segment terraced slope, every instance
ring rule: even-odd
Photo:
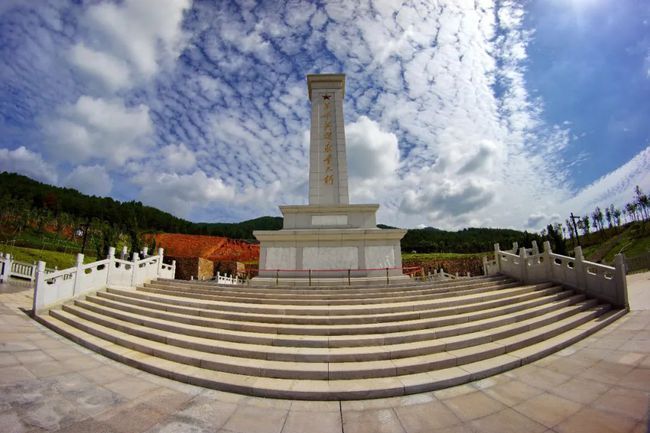
[[[52,329],[85,346],[114,359],[147,371],[181,381],[212,388],[253,395],[282,398],[329,400],[394,396],[447,387],[492,375],[540,358],[587,336],[621,316],[625,312],[552,284],[522,285],[506,277],[497,276],[424,284],[412,283],[386,287],[277,287],[267,288],[220,286],[210,283],[159,280],[133,290],[107,289],[39,315],[38,319]]]

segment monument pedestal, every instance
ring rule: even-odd
[[[255,231],[254,235],[261,243],[259,269],[259,277],[274,277],[279,273],[281,277],[319,278],[351,276],[353,278],[362,277],[385,276],[387,267],[390,276],[401,275],[401,255],[400,240],[407,231],[400,229],[380,229],[376,227],[376,211],[379,205],[332,205],[280,206],[284,218],[283,229],[278,231]]]

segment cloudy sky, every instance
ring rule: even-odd
[[[0,169],[18,172],[49,183],[122,200],[138,200],[194,221],[235,221],[279,213],[277,205],[307,203],[309,106],[305,74],[339,72],[347,74],[345,109],[351,203],[380,203],[379,222],[403,227],[430,226],[449,229],[478,226],[538,229],[555,219],[564,220],[570,211],[583,214],[596,206],[629,202],[636,184],[650,193],[650,3],[644,0],[441,1],[273,1],[125,0],[118,2],[83,1],[3,0],[0,4]]]

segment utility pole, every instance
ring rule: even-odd
[[[580,221],[580,218],[575,216],[574,215],[572,211],[570,217],[570,218],[572,222],[574,231],[576,236],[576,241],[577,239],[578,246],[581,246],[580,239],[578,233],[576,220]]]
[[[88,218],[85,224],[82,224],[81,227],[83,227],[83,241],[82,245],[81,254],[85,254],[84,253],[86,247],[87,235],[89,230],[90,224],[90,218]]]

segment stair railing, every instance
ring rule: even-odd
[[[532,249],[520,248],[518,254],[508,251],[500,250],[499,244],[495,244],[495,258],[491,260],[483,259],[485,275],[493,275],[499,273],[512,277],[526,284],[531,284],[548,281],[581,291],[587,295],[609,303],[615,306],[629,309],[624,258],[622,254],[616,254],[613,267],[585,260],[580,246],[575,248],[575,257],[571,257],[553,253],[549,242],[545,241],[543,252],[539,252],[535,242]]]
[[[89,292],[95,291],[107,287],[124,287],[132,288],[157,278],[174,278],[175,272],[175,261],[171,265],[163,263],[164,251],[161,247],[157,255],[140,258],[138,253],[134,253],[132,261],[115,258],[115,248],[111,247],[106,259],[86,264],[83,263],[84,255],[79,253],[76,258],[76,265],[73,267],[48,273],[45,268],[45,262],[39,261],[36,268],[33,307],[33,313],[69,300]]]

